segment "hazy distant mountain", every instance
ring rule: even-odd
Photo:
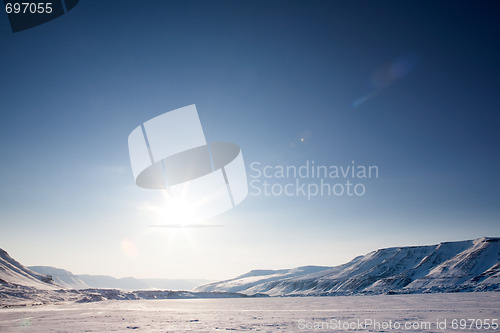
[[[0,286],[16,287],[23,286],[47,290],[61,289],[61,287],[55,284],[51,277],[44,274],[37,273],[27,268],[9,256],[7,252],[1,249],[0,250]]]
[[[46,275],[50,275],[53,279],[55,283],[65,288],[74,289],[80,289],[91,288],[86,283],[77,276],[66,270],[47,266],[29,266],[28,268],[35,272]]]
[[[233,279],[209,284],[198,287],[197,291],[237,291],[248,294],[263,293],[270,295],[337,295],[427,292],[500,290],[500,238],[482,238],[480,239],[456,242],[447,242],[435,245],[387,248],[375,251],[363,256],[357,257],[345,264],[309,274],[303,274],[291,277],[287,276],[279,277],[283,270],[268,274],[256,274],[252,272]],[[248,281],[249,276],[254,280]]]
[[[155,279],[140,279],[145,283],[152,289],[167,290],[192,290],[197,286],[211,282],[210,280],[202,279],[165,279],[157,278]]]
[[[240,292],[265,282],[268,282],[286,279],[288,278],[301,276],[326,270],[332,268],[325,266],[305,266],[291,269],[269,270],[253,270],[235,278],[223,281],[206,284],[195,288],[196,291],[215,291],[236,292]]]
[[[131,277],[123,278],[116,278],[104,275],[76,275],[67,270],[46,266],[30,266],[28,268],[35,272],[46,275],[50,275],[57,284],[65,288],[74,289],[100,288],[111,289],[136,290],[147,290],[151,289],[166,290],[190,290],[202,284],[210,282],[209,280],[199,279],[139,279]]]
[[[77,275],[81,280],[92,288],[113,288],[118,289],[133,290],[148,289],[150,288],[147,284],[140,280],[132,277],[119,278],[115,278],[110,276],[100,275]]]

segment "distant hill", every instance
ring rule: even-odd
[[[140,279],[131,277],[121,278],[116,278],[104,275],[76,275],[67,270],[46,266],[31,266],[27,268],[42,275],[50,275],[55,283],[65,288],[72,289],[85,289],[92,288],[111,289],[134,290],[149,290],[153,289],[162,290],[191,290],[195,287],[211,281],[202,279]]]
[[[484,238],[473,240],[440,243],[435,245],[385,248],[355,258],[346,264],[305,274],[289,275],[292,270],[264,271],[253,271],[233,279],[207,284],[196,288],[197,291],[235,291],[248,294],[262,293],[274,296],[308,296],[401,293],[475,291],[500,290],[500,238]],[[294,270],[304,271],[300,267]]]
[[[214,291],[237,292],[244,291],[262,283],[282,280],[286,279],[310,274],[323,271],[332,268],[327,266],[305,266],[291,269],[269,270],[253,270],[247,273],[232,279],[206,284],[195,288],[196,291]]]
[[[72,289],[82,289],[91,288],[84,281],[77,276],[66,270],[47,266],[29,266],[28,268],[35,272],[46,275],[50,275],[53,279],[55,283],[65,288]]]
[[[140,279],[145,283],[152,289],[156,289],[163,290],[167,289],[170,290],[192,290],[196,287],[200,285],[208,283],[213,281],[202,279],[167,279],[157,278],[155,279]]]
[[[115,278],[110,276],[102,275],[78,275],[78,279],[79,278],[92,288],[113,288],[118,289],[133,290],[148,289],[150,288],[147,284],[140,280],[132,277],[119,278]]]

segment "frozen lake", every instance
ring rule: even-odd
[[[500,318],[500,293],[483,293],[429,294],[331,297],[208,299],[184,299],[125,301],[109,301],[79,304],[74,303],[0,309],[0,332],[213,332],[224,331],[243,332],[248,331],[271,332],[341,332],[349,331],[366,332],[484,332],[500,331],[498,327]]]

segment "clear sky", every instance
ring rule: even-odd
[[[304,265],[336,265],[381,247],[427,244],[500,235],[500,117],[498,104],[500,93],[500,13],[494,1],[112,1],[82,0],[73,10],[59,18],[35,28],[12,34],[6,14],[0,14],[0,246],[25,265],[48,265],[81,273],[119,276],[224,279],[255,269],[288,268]],[[161,113],[195,103],[208,141],[229,141],[240,145],[249,176],[253,175],[250,164],[300,166],[308,161],[327,166],[377,165],[380,177],[360,180],[367,187],[364,196],[277,196],[251,195],[234,209],[208,222],[225,227],[200,229],[164,229],[148,227],[162,222],[162,192],[142,189],[134,185],[126,138],[137,125]],[[269,179],[282,184],[296,179]]]

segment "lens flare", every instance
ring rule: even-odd
[[[124,254],[128,257],[133,259],[138,257],[138,250],[134,242],[131,240],[127,238],[125,239],[123,239],[121,243],[121,247]]]
[[[370,81],[373,91],[355,100],[352,104],[352,108],[357,108],[372,98],[399,79],[403,78],[412,72],[416,66],[417,62],[417,55],[407,55],[397,59],[390,64],[377,69],[371,76]]]

